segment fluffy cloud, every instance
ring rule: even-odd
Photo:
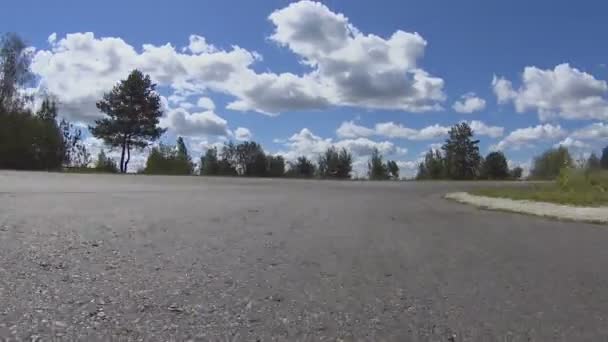
[[[207,43],[205,38],[201,36],[197,35],[190,35],[189,40],[189,46],[181,50],[184,51],[189,51],[195,54],[208,53],[212,53],[218,50],[212,45]]]
[[[105,152],[109,152],[110,151],[106,148],[104,143],[102,139],[99,139],[92,136],[88,136],[87,138],[83,139],[83,141],[82,141],[86,148],[88,153],[91,155],[92,159],[96,159],[100,151],[104,148]]]
[[[159,46],[144,44],[140,52],[120,38],[97,38],[91,32],[69,34],[57,41],[52,41],[50,50],[38,50],[33,58],[32,71],[40,77],[40,87],[57,96],[60,103],[61,114],[75,121],[90,122],[102,115],[95,107],[95,103],[104,92],[108,91],[120,80],[125,78],[132,69],[137,68],[149,75],[161,86],[166,86],[175,91],[174,96],[169,96],[169,101],[175,103],[186,100],[185,94],[191,95],[203,92],[207,88],[226,93],[232,93],[238,97],[244,94],[247,84],[254,82],[255,74],[248,68],[257,58],[255,54],[235,46],[229,51],[209,49],[199,54],[180,53],[170,44]]]
[[[330,106],[353,106],[407,110],[416,112],[438,109],[444,99],[442,79],[431,76],[416,65],[422,56],[427,42],[418,34],[398,31],[387,38],[359,32],[344,15],[332,12],[325,5],[309,1],[302,1],[272,12],[268,18],[275,27],[270,39],[294,52],[311,69],[300,75],[289,73],[256,72],[252,65],[263,58],[257,53],[233,46],[229,49],[222,49],[209,43],[202,36],[190,35],[188,47],[179,50],[170,44],[161,45],[143,44],[139,49],[116,37],[97,37],[92,33],[72,33],[62,37],[52,34],[48,40],[50,48],[36,50],[31,68],[40,79],[39,87],[59,97],[61,115],[73,120],[89,123],[101,115],[95,107],[95,102],[133,69],[137,68],[150,75],[159,86],[178,96],[199,96],[210,91],[226,94],[235,98],[227,107],[234,110],[259,112],[273,115],[288,111],[324,109]],[[203,109],[214,110],[207,105]]]
[[[386,141],[377,142],[366,138],[345,139],[334,141],[330,138],[322,138],[314,134],[308,128],[303,128],[301,131],[291,136],[285,144],[288,149],[287,151],[282,151],[278,153],[284,155],[287,160],[293,160],[300,156],[305,156],[309,158],[316,159],[319,155],[323,153],[330,147],[334,147],[339,149],[344,148],[353,154],[354,158],[363,157],[370,155],[374,148],[378,149],[381,153],[387,155],[395,153],[399,154],[403,154],[407,153],[407,149],[402,148],[395,146],[392,142]]]
[[[184,109],[189,110],[196,106],[195,105],[189,102],[182,102],[178,104],[179,107]]]
[[[301,1],[275,11],[268,18],[276,27],[270,38],[282,46],[286,46],[300,58],[304,63],[312,68],[317,87],[323,89],[323,93],[332,104],[358,106],[373,108],[399,109],[416,112],[439,109],[438,102],[444,101],[443,80],[432,76],[416,66],[418,59],[422,57],[427,43],[419,34],[397,31],[387,39],[371,34],[363,34],[342,14],[333,12],[321,3],[309,1]]]
[[[443,143],[431,143],[433,144],[429,144],[428,147],[429,149],[434,151],[439,150],[441,150]],[[426,151],[422,152],[425,153],[426,153]]]
[[[449,127],[441,126],[437,124],[423,128],[419,130],[406,127],[400,124],[396,124],[393,122],[387,122],[383,123],[379,123],[375,125],[375,130],[377,134],[391,138],[400,138],[412,140],[427,140],[445,136],[449,130]]]
[[[212,148],[216,148],[219,152],[223,148],[225,140],[220,137],[218,140],[211,141],[207,139],[193,138],[188,138],[190,152],[194,155],[201,155],[205,153],[208,149]]]
[[[475,134],[495,138],[501,137],[504,133],[504,128],[497,126],[489,126],[482,122],[477,120],[473,120],[468,123]]]
[[[166,118],[162,118],[160,125],[169,129],[177,135],[188,136],[186,137],[209,136],[225,136],[229,134],[227,121],[211,111],[192,113],[183,108],[177,108],[172,110],[168,113]]]
[[[461,96],[460,100],[455,102],[452,107],[456,112],[461,113],[471,113],[485,109],[486,105],[486,101],[483,99],[476,96],[475,93],[468,93],[462,96]]]
[[[572,137],[568,137],[553,146],[557,147],[561,146],[565,147],[569,149],[583,149],[590,148],[590,145],[582,141],[574,139]]]
[[[405,160],[397,161],[397,164],[400,169],[400,177],[405,178],[410,178],[414,177],[417,173],[419,166],[419,164],[423,161],[422,157],[417,160]]]
[[[608,138],[608,124],[604,124],[603,122],[597,122],[599,123],[594,123],[590,125],[577,130],[572,133],[572,137],[577,139],[590,140],[600,140]]]
[[[347,121],[342,123],[336,131],[337,136],[343,138],[348,138],[367,137],[375,135],[376,133],[374,129],[369,128],[355,124],[353,121]]]
[[[243,127],[238,127],[234,132],[235,139],[241,141],[246,141],[251,140],[253,135],[249,129]]]
[[[47,39],[48,43],[52,45],[53,44],[55,43],[57,38],[57,34],[55,32],[50,35],[49,36]]]
[[[511,102],[509,101],[515,100],[517,96],[517,92],[513,88],[511,81],[509,81],[501,77],[493,76],[492,84],[493,90],[497,98],[499,104],[505,104]],[[518,111],[523,111],[523,108],[519,108]]]
[[[390,142],[386,141],[380,142],[376,142],[366,138],[359,138],[355,139],[349,139],[337,141],[334,146],[340,149],[344,148],[351,152],[354,156],[366,156],[371,154],[374,148],[378,149],[382,154],[387,154],[394,153],[396,150],[394,144]]]
[[[303,128],[300,132],[293,134],[285,145],[289,148],[289,151],[282,153],[288,160],[294,160],[299,156],[304,156],[314,159],[332,145],[332,139],[330,138],[324,139],[314,134],[307,128]]]
[[[379,136],[389,138],[395,138],[413,140],[417,141],[422,140],[430,140],[440,138],[446,136],[450,128],[436,124],[419,129],[414,129],[392,122],[387,122],[377,123],[372,129],[364,126],[358,125],[352,121],[348,121],[342,123],[336,131],[339,138],[349,138]],[[494,138],[499,137],[503,135],[504,127],[489,126],[482,122],[477,120],[468,122],[475,134],[487,136]]]
[[[216,148],[219,152],[223,148],[224,144],[227,140],[226,138],[220,137],[209,139],[205,138],[201,138],[196,137],[196,138],[186,138],[191,155],[195,156],[199,155],[202,156],[208,149],[212,148]]]
[[[403,147],[398,147],[398,145],[395,149],[395,153],[399,155],[406,155],[409,151],[408,149]]]
[[[179,94],[177,93],[175,93],[167,97],[168,103],[175,104],[183,103],[183,102],[187,100],[187,97]]]
[[[513,103],[517,112],[524,112],[530,110],[536,111],[542,121],[557,116],[567,119],[608,119],[608,85],[606,81],[597,79],[593,76],[572,67],[568,64],[561,64],[552,69],[545,70],[534,67],[526,67],[522,75],[522,83],[518,90],[514,88],[512,82],[503,78],[494,77],[492,84],[499,103]]]
[[[200,97],[197,102],[197,106],[204,109],[211,110],[211,111],[215,110],[215,105],[213,101],[210,98],[206,97]]]
[[[493,146],[489,149],[496,150],[503,150],[506,148],[518,149],[524,146],[531,146],[537,141],[543,141],[559,139],[565,136],[566,132],[560,125],[543,124],[545,125],[538,125],[534,127],[522,128],[514,130],[496,145]]]
[[[377,123],[374,128],[370,128],[358,125],[352,121],[348,121],[342,123],[335,133],[342,138],[346,138],[369,137],[374,135],[389,138],[397,138],[413,140],[427,140],[437,138],[446,135],[449,128],[437,124],[423,128],[419,130],[403,126],[403,125],[390,122]]]
[[[113,159],[119,165],[121,154],[121,149],[110,149],[104,144],[103,140],[90,136],[83,140],[83,143],[87,149],[87,152],[90,153],[92,159],[92,163],[96,162],[99,152],[103,149],[107,157]],[[150,150],[150,147],[142,149],[132,149],[128,166],[128,172],[135,172],[144,167]],[[154,143],[151,147],[156,145]]]
[[[350,152],[353,156],[353,177],[365,177],[367,170],[367,164],[369,156],[374,149],[378,149],[386,158],[407,154],[407,149],[397,146],[391,142],[387,141],[374,141],[367,138],[361,137],[350,139],[344,139],[335,141],[330,138],[323,138],[314,134],[308,128],[304,128],[299,132],[293,134],[287,141],[277,140],[278,144],[282,142],[287,149],[276,153],[284,156],[288,161],[292,161],[301,156],[305,156],[316,161],[319,156],[332,146],[339,149],[344,148]],[[410,175],[416,169],[418,161],[396,161],[402,170],[402,175],[406,176]]]
[[[411,171],[417,170],[420,161],[398,161],[397,164],[399,167],[399,168],[403,170],[403,169]]]
[[[328,107],[330,104],[329,100],[322,95],[321,89],[311,76],[307,75],[302,77],[289,73],[284,73],[279,75],[268,73],[256,75],[251,72],[251,80],[248,82],[249,86],[238,85],[244,88],[238,92],[239,99],[228,104],[227,108],[239,111],[256,111],[270,115],[276,115],[284,111],[293,111],[322,109]],[[237,95],[236,87],[228,90],[233,91],[233,95]]]

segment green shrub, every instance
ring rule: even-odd
[[[592,170],[568,167],[560,169],[557,179],[552,183],[535,184],[523,187],[498,187],[474,190],[472,193],[484,196],[510,198],[518,200],[529,200],[581,206],[591,206],[604,205],[608,204],[608,170]]]
[[[534,179],[554,179],[560,176],[560,173],[563,168],[567,168],[572,166],[573,162],[567,148],[561,146],[555,149],[550,149],[534,159],[534,164],[530,176]]]

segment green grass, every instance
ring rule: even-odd
[[[603,206],[608,205],[608,171],[589,171],[568,169],[563,171],[555,182],[547,184],[539,184],[527,186],[486,188],[471,191],[472,194],[476,195],[492,197],[507,198],[518,200],[528,200],[571,205],[576,206]]]

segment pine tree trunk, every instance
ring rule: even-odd
[[[125,158],[126,142],[126,136],[123,140],[122,146],[122,150],[120,164],[120,171],[121,173],[125,173],[125,169],[124,162]]]
[[[124,166],[124,173],[126,173],[128,169],[128,164],[130,160],[130,146],[128,142],[127,142],[126,146],[127,156]]]

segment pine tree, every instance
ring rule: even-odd
[[[377,148],[374,148],[371,155],[370,159],[368,162],[368,176],[370,180],[385,180],[389,178],[388,168],[383,161],[383,157]]]
[[[106,155],[104,150],[102,148],[98,155],[97,160],[95,164],[95,168],[96,170],[101,172],[118,173],[118,168],[114,160]]]
[[[243,175],[248,176],[261,177],[266,176],[266,156],[260,144],[252,141],[247,141],[236,145],[237,170]]]
[[[390,160],[388,161],[387,162],[387,167],[389,174],[390,178],[397,180],[399,179],[399,174],[400,172],[399,167],[396,161]]]
[[[297,157],[296,163],[290,163],[290,167],[286,175],[290,177],[303,178],[313,178],[316,170],[315,164],[310,160],[304,156]]]
[[[285,172],[285,162],[283,157],[279,155],[277,156],[273,156],[269,155],[268,157],[267,155],[267,175],[270,177],[280,177],[284,176]]]
[[[431,179],[442,179],[446,177],[445,161],[440,151],[431,149],[426,153],[424,160],[424,169],[426,178]]]
[[[417,169],[416,179],[418,180],[422,180],[429,179],[429,175],[424,162],[420,162],[418,165],[418,171]]]
[[[482,172],[485,178],[494,179],[505,179],[509,177],[509,171],[507,162],[506,158],[503,153],[499,151],[490,152],[483,161]]]
[[[178,137],[176,145],[177,146],[176,167],[178,170],[176,172],[180,174],[192,174],[194,166],[191,159],[184,141],[182,137]]]
[[[328,178],[332,178],[347,179],[351,177],[352,167],[352,155],[344,148],[338,151],[335,147],[332,146],[327,149],[324,154],[319,157],[319,173],[321,177]]]
[[[193,166],[183,139],[179,136],[175,146],[162,144],[152,149],[148,157],[144,171],[145,173],[152,174],[177,175],[188,175],[192,174]]]
[[[238,165],[236,145],[231,141],[223,145],[220,155],[219,168],[219,174],[227,176],[234,176],[238,175],[237,167]]]
[[[200,175],[219,175],[220,171],[220,166],[219,164],[217,148],[213,147],[208,149],[207,150],[204,156],[201,157],[200,170]]]
[[[522,178],[523,172],[523,168],[519,166],[518,166],[516,167],[515,167],[509,171],[509,176],[513,179],[517,180],[521,178]]]
[[[27,45],[16,33],[8,33],[0,37],[0,115],[2,112],[17,111],[23,109],[24,104],[30,99],[19,92],[20,88],[27,85],[30,80],[34,77],[30,70],[32,56],[32,52],[27,49]]]
[[[132,148],[144,148],[152,141],[158,140],[165,130],[159,127],[159,120],[162,115],[160,97],[155,90],[156,85],[151,82],[150,77],[135,69],[126,79],[121,81],[108,93],[104,94],[103,99],[97,102],[97,108],[106,114],[106,118],[95,121],[95,126],[89,128],[95,137],[103,139],[106,144],[112,147],[117,147],[121,149],[120,169],[123,173],[127,172],[128,164],[130,160],[130,153]]]
[[[41,106],[37,112],[36,113],[37,117],[43,120],[49,120],[47,121],[55,120],[57,116],[57,110],[56,103],[52,100],[49,98],[45,98],[41,104]]]
[[[573,161],[567,148],[563,146],[559,146],[558,148],[548,149],[539,156],[534,159],[533,167],[530,173],[531,178],[536,179],[555,179],[563,168],[571,167],[573,165]]]
[[[478,145],[480,140],[473,140],[473,132],[471,128],[466,122],[462,122],[453,126],[449,132],[449,136],[442,148],[445,155],[445,163],[447,174],[451,179],[473,179],[478,176],[481,158]]]
[[[90,162],[90,155],[83,141],[82,135],[82,131],[66,120],[62,119],[60,122],[59,127],[62,136],[63,148],[63,165],[69,167],[87,167]]]
[[[602,153],[600,161],[600,165],[602,169],[608,169],[608,146],[606,146],[602,151]]]

